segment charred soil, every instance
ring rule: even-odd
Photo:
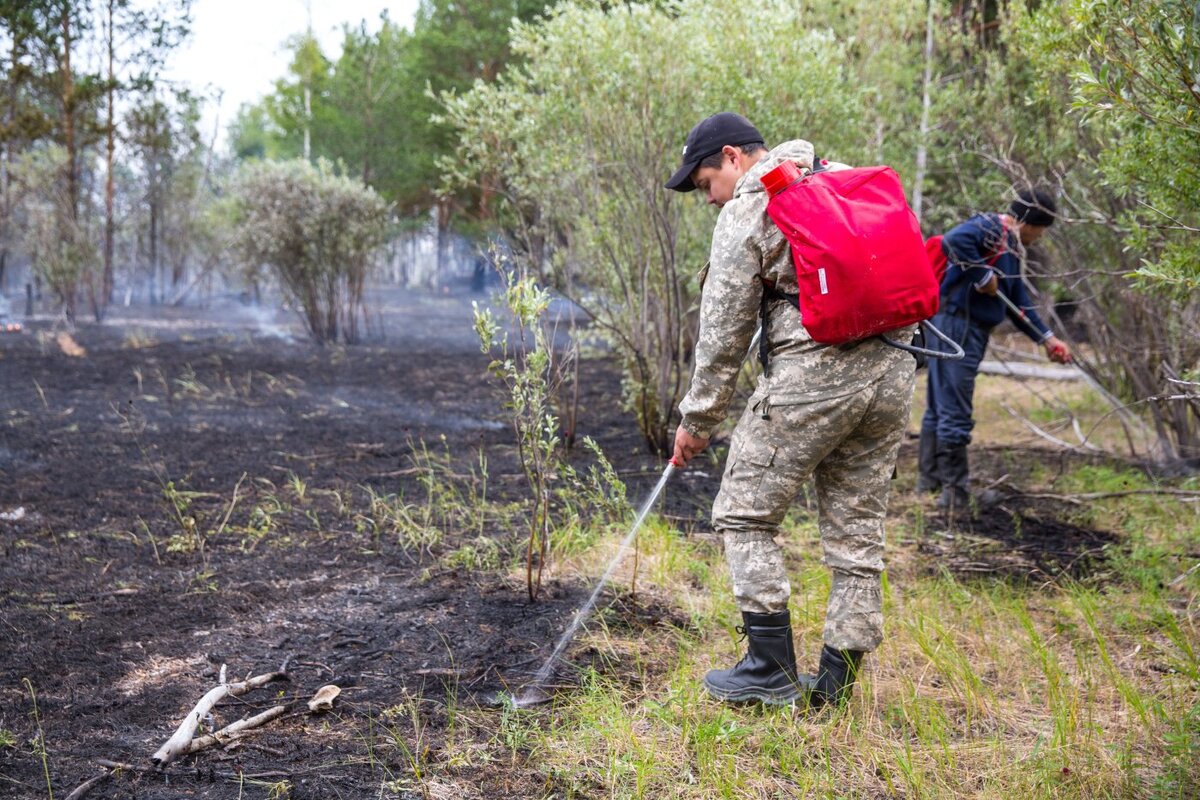
[[[391,339],[377,344],[322,349],[194,312],[81,327],[71,349],[46,322],[0,340],[0,615],[0,729],[14,740],[0,744],[0,796],[25,798],[62,796],[98,772],[97,758],[143,766],[227,666],[231,680],[275,670],[286,661],[289,678],[219,705],[206,731],[277,704],[294,704],[288,714],[234,746],[184,757],[163,772],[119,771],[86,793],[91,798],[440,796],[414,774],[430,764],[459,777],[480,797],[543,797],[554,790],[523,756],[463,758],[462,752],[486,754],[498,723],[485,698],[520,685],[537,670],[592,587],[571,580],[549,580],[537,602],[529,602],[523,581],[504,571],[446,557],[486,537],[511,544],[520,534],[498,518],[439,517],[438,491],[480,492],[485,474],[489,500],[521,500],[524,487],[500,393],[470,332],[469,295],[406,295],[389,306]],[[1010,506],[976,522],[965,537],[930,536],[914,545],[923,554],[966,558],[959,569],[1041,579],[1101,557],[1112,535],[1068,525],[1048,507]],[[661,472],[619,402],[620,377],[612,364],[596,359],[585,364],[580,434],[596,437],[636,500]],[[720,476],[712,463],[692,470],[670,488],[664,511],[686,532],[701,531]],[[616,630],[687,626],[685,615],[661,599],[609,590],[603,603]],[[312,716],[304,703],[318,687],[332,683],[343,689],[331,713]],[[405,534],[404,513],[434,522],[443,534],[428,541]],[[621,674],[621,664],[576,647],[569,660]],[[452,739],[457,763],[441,763]],[[906,445],[900,469],[911,468],[913,453]]]

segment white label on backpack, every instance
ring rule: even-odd
[[[825,269],[821,267],[818,271],[818,275],[820,288],[820,294],[824,295],[829,293],[826,278]]]

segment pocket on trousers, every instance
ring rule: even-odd
[[[764,477],[774,465],[778,447],[762,441],[745,441],[739,449],[737,460],[733,470],[734,486],[732,487],[735,495],[745,499],[757,499],[760,495]]]

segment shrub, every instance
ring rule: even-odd
[[[320,344],[340,340],[351,343],[358,340],[364,282],[374,253],[386,238],[390,208],[372,189],[336,172],[330,163],[321,159],[314,165],[302,160],[279,162],[258,162],[245,165],[234,184],[234,216],[237,227],[237,246],[248,264],[269,264],[292,301],[298,305],[313,339]]]

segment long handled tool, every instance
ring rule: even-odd
[[[621,560],[636,534],[670,478],[677,468],[675,462],[671,460],[651,493],[643,503],[628,533],[587,601],[576,613],[571,623],[560,638],[550,656],[531,682],[512,702],[515,707],[522,708],[546,702],[551,698],[545,688],[545,684],[551,676],[555,663],[582,624],[591,613],[604,586]]]

